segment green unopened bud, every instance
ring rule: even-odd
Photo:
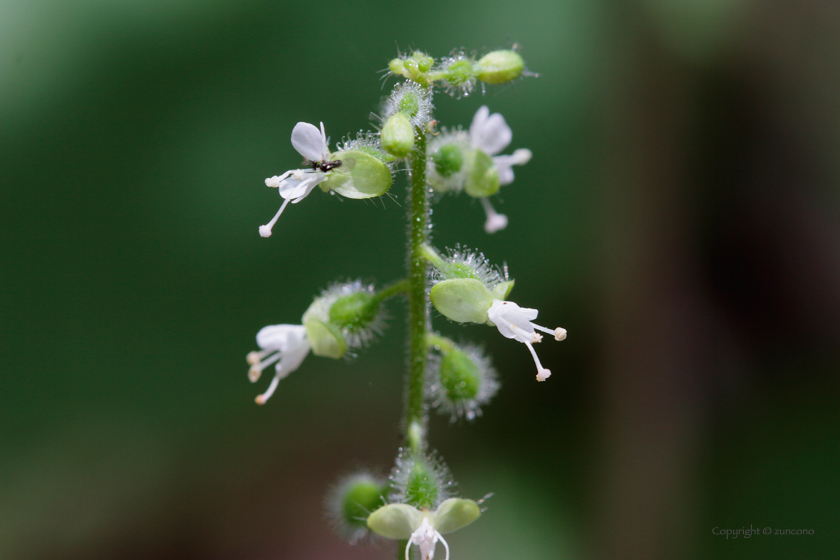
[[[488,319],[487,313],[494,299],[492,294],[481,281],[469,278],[460,278],[441,281],[433,286],[430,292],[430,298],[432,303],[437,310],[451,320],[461,322],[485,323]]]
[[[409,504],[421,509],[432,509],[449,497],[449,489],[453,483],[452,479],[447,467],[437,458],[433,456],[424,456],[408,449],[400,451],[390,477],[392,488],[391,501]]]
[[[498,171],[495,166],[491,157],[481,150],[474,150],[465,185],[465,190],[468,195],[478,198],[490,196],[498,192],[500,185]]]
[[[389,63],[389,70],[394,74],[406,77],[408,77],[403,75],[406,71],[405,65],[403,59],[399,58],[394,58]]]
[[[383,504],[389,487],[385,480],[366,472],[359,472],[343,478],[330,490],[326,500],[328,514],[333,523],[335,530],[343,537],[354,543],[368,534],[367,519],[370,512],[375,510]]]
[[[434,66],[434,58],[421,51],[414,51],[411,55],[408,60],[409,63],[414,65],[418,72],[427,72]]]
[[[521,56],[513,50],[498,50],[487,54],[478,61],[478,79],[485,83],[494,84],[504,84],[517,78],[522,74],[524,67],[524,62]]]
[[[443,177],[449,177],[460,171],[464,162],[464,154],[460,145],[452,143],[439,147],[437,151],[433,153],[432,158],[437,172]]]
[[[355,199],[364,199],[383,195],[390,189],[392,182],[391,172],[387,165],[380,159],[369,153],[360,149],[341,151],[331,154],[330,159],[334,161],[341,161],[341,166],[334,168],[329,175],[326,181],[319,184],[325,192],[332,190],[345,197]]]
[[[462,59],[453,62],[447,66],[443,78],[450,84],[454,86],[460,86],[473,80],[476,76],[474,64],[471,60],[466,59]]]
[[[420,51],[416,51],[409,55],[394,59],[389,62],[389,70],[395,74],[423,85],[428,85],[429,81],[428,73],[434,65],[434,59],[430,56]]]
[[[383,149],[388,153],[396,157],[401,158],[406,157],[412,150],[414,146],[414,128],[409,118],[406,114],[398,112],[390,116],[383,127],[380,133],[380,138]]]

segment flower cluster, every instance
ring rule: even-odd
[[[431,193],[464,193],[480,202],[486,213],[485,230],[489,235],[506,228],[509,217],[496,211],[488,199],[514,180],[514,166],[527,164],[533,154],[524,147],[504,155],[514,136],[504,117],[481,105],[468,127],[438,128],[433,116],[435,91],[443,91],[460,100],[486,85],[508,83],[528,73],[516,48],[491,51],[480,58],[459,48],[439,61],[419,50],[401,55],[389,62],[388,72],[402,80],[382,102],[381,127],[375,131],[362,131],[331,148],[324,124],[296,123],[291,135],[292,146],[304,159],[300,167],[266,179],[264,184],[277,190],[283,201],[273,218],[259,229],[260,236],[269,238],[287,204],[300,202],[316,188],[354,200],[381,196],[388,192],[399,167],[407,170],[410,178],[408,276],[381,289],[359,279],[333,283],[314,298],[298,324],[267,325],[256,334],[257,350],[247,354],[249,380],[257,382],[266,368],[274,366],[274,378],[255,402],[263,405],[276,391],[279,381],[300,367],[309,354],[334,359],[349,357],[382,336],[385,324],[384,300],[400,294],[409,298],[409,378],[403,442],[387,480],[368,471],[357,471],[340,479],[325,501],[334,527],[352,543],[373,535],[406,541],[405,558],[409,560],[411,547],[417,546],[422,560],[433,560],[438,543],[449,559],[449,546],[443,535],[473,523],[482,514],[481,502],[457,497],[455,479],[441,458],[429,449],[427,434],[429,408],[450,416],[451,421],[477,419],[500,388],[499,375],[483,348],[469,342],[456,342],[432,329],[428,303],[451,321],[494,326],[502,336],[525,344],[536,363],[538,381],[545,381],[552,373],[542,365],[533,347],[548,333],[558,341],[567,337],[564,328],[549,329],[534,323],[538,310],[521,307],[508,299],[514,285],[506,267],[493,266],[484,254],[457,246],[442,255],[428,244]]]
[[[480,200],[487,216],[485,227],[486,233],[494,233],[505,228],[509,222],[507,216],[497,213],[488,198],[497,193],[500,187],[512,183],[514,179],[513,165],[525,165],[532,157],[530,150],[517,148],[512,155],[499,155],[512,141],[512,131],[500,113],[491,114],[487,106],[482,106],[475,114],[468,134],[460,129],[444,130],[431,140],[427,168],[430,183],[437,192],[465,192],[469,195]]]

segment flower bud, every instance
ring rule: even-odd
[[[429,85],[428,73],[432,68],[434,64],[434,59],[421,51],[416,51],[408,55],[393,59],[389,63],[389,70],[395,74],[423,85]]]
[[[326,504],[329,516],[337,533],[341,536],[354,543],[368,535],[367,517],[384,504],[388,488],[387,481],[366,472],[358,472],[340,479],[327,495]]]
[[[399,112],[390,116],[383,127],[380,133],[380,137],[383,149],[388,153],[396,157],[401,158],[406,157],[412,150],[414,146],[414,127],[406,114]]]
[[[483,57],[478,62],[478,79],[485,83],[494,84],[504,84],[517,78],[522,74],[524,67],[524,62],[521,56],[513,50],[498,50],[489,53]]]
[[[334,168],[325,181],[319,184],[324,191],[332,190],[345,197],[355,199],[364,199],[383,195],[391,188],[392,180],[390,169],[384,162],[367,151],[358,149],[336,152],[329,158],[342,162],[341,166]]]
[[[474,89],[478,72],[478,68],[473,58],[460,50],[452,53],[449,57],[442,59],[439,69],[435,74],[436,78],[441,81],[447,93],[457,98],[465,97],[470,95]]]
[[[450,489],[454,484],[449,470],[441,460],[434,456],[426,456],[408,449],[401,449],[390,477],[392,492],[389,501],[408,504],[421,509],[433,509],[450,496]]]

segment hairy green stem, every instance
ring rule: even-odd
[[[415,148],[409,160],[410,168],[410,182],[408,243],[409,247],[408,264],[409,350],[409,369],[405,419],[406,443],[415,452],[421,451],[425,446],[425,418],[424,387],[427,354],[426,335],[430,328],[429,307],[426,290],[427,286],[427,264],[423,249],[428,237],[429,223],[428,200],[428,188],[426,182],[426,131],[421,127],[415,130]]]

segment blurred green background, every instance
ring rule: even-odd
[[[399,49],[420,48],[439,58],[456,46],[481,53],[517,43],[531,70],[541,75],[461,100],[436,96],[436,116],[443,126],[466,125],[482,103],[505,116],[515,133],[511,148],[528,147],[535,156],[495,205],[511,219],[507,231],[485,236],[481,207],[465,197],[444,199],[434,210],[436,245],[478,247],[494,262],[506,261],[518,283],[511,299],[539,310],[542,324],[568,328],[568,341],[538,348],[553,378],[538,386],[526,349],[484,326],[460,327],[436,315],[435,326],[448,335],[484,343],[501,374],[503,389],[475,424],[451,425],[435,416],[430,436],[469,498],[495,492],[481,521],[449,538],[453,560],[486,558],[583,559],[831,558],[840,553],[840,411],[838,397],[840,325],[840,4],[815,0],[598,0],[425,2],[413,8],[379,1],[298,3],[219,0],[1,0],[0,5],[0,330],[0,559],[138,558],[393,558],[393,545],[349,547],[331,533],[322,510],[322,499],[334,479],[363,464],[387,474],[399,444],[404,354],[403,304],[393,301],[387,337],[349,363],[309,357],[263,408],[252,402],[266,384],[250,385],[244,358],[262,325],[297,322],[313,296],[335,279],[393,280],[403,274],[404,174],[381,203],[341,200],[318,192],[287,210],[268,241],[256,232],[275,212],[279,199],[262,181],[300,163],[288,140],[295,122],[324,122],[333,140],[366,128],[389,89],[380,72]],[[814,534],[726,539],[712,531],[753,527],[812,530]]]

